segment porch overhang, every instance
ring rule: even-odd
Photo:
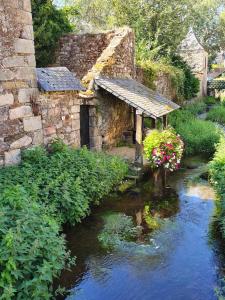
[[[163,96],[156,92],[150,89],[138,82],[132,79],[107,78],[99,78],[95,80],[95,84],[103,89],[107,91],[116,97],[125,102],[134,108],[140,113],[152,118],[156,119],[164,116],[175,110],[180,108],[180,106],[173,102],[167,99]]]

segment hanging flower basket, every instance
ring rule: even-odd
[[[167,170],[174,171],[180,168],[180,164],[182,156],[184,149],[184,144],[179,135],[177,135],[173,129],[167,129],[162,131],[154,130],[151,133],[144,141],[144,151],[146,156],[150,163],[152,168],[158,168],[162,167]]]

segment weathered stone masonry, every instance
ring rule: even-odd
[[[38,113],[42,118],[43,131],[44,137],[44,144],[48,145],[47,144],[53,140],[57,138],[62,139],[65,143],[69,145],[80,146],[80,108],[81,100],[77,92],[53,92],[51,93],[41,93],[37,102]]]
[[[134,43],[134,33],[130,28],[126,27],[117,30],[98,34],[72,35],[67,35],[60,40],[58,52],[57,63],[67,68],[81,79],[91,89],[93,89],[93,79],[99,76],[115,77],[122,78],[136,78]],[[124,132],[132,128],[132,109],[122,101],[99,89],[95,94],[95,98],[86,102],[91,105],[90,107],[91,111],[90,116],[90,140],[91,148],[101,149],[102,145],[110,146],[115,144],[121,137]],[[86,52],[88,50],[88,57]]]
[[[0,0],[0,34],[1,38],[0,43],[0,165],[4,164],[8,165],[16,163],[20,160],[20,153],[21,149],[41,144],[43,140],[41,117],[33,114],[33,106],[38,96],[37,81],[35,71],[35,61],[33,35],[32,17],[30,0]]]

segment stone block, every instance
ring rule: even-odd
[[[14,150],[10,150],[12,151],[5,152],[5,165],[7,166],[16,164],[20,163],[21,159],[21,153],[20,149],[16,149]]]
[[[33,144],[37,146],[38,145],[44,144],[43,143],[43,132],[42,130],[38,130],[34,132],[33,137]]]
[[[34,54],[34,42],[31,40],[23,39],[17,38],[19,39],[15,39],[15,49],[16,53],[23,54]]]
[[[15,77],[15,73],[13,71],[6,69],[5,70],[3,69],[1,70],[0,71],[0,81],[6,81],[13,80]]]
[[[36,82],[36,75],[35,68],[25,67],[21,67],[17,69],[16,74],[16,79],[21,80],[28,80],[30,81],[35,80]],[[33,85],[32,86],[33,88]]]
[[[32,142],[32,138],[26,135],[24,136],[19,139],[15,141],[10,145],[10,149],[16,149],[25,148],[29,146]]]
[[[6,143],[2,141],[0,141],[0,153],[4,153],[5,152],[9,149],[9,145]]]
[[[14,97],[12,93],[8,93],[6,94],[0,95],[0,107],[3,106],[8,105],[12,105],[14,102]]]
[[[32,116],[32,110],[30,106],[19,106],[21,107],[17,107],[9,110],[9,116],[10,120],[12,120],[20,118],[28,117]]]
[[[16,22],[19,24],[23,24],[32,25],[32,16],[31,12],[26,11],[22,10],[17,10],[16,13]]]
[[[77,120],[72,120],[72,130],[79,130],[80,128],[80,120],[79,119]]]
[[[80,105],[76,105],[71,107],[71,112],[74,113],[80,113]]]
[[[5,6],[6,7],[18,8],[18,0],[3,0],[3,3]]]
[[[96,127],[90,127],[89,130],[90,136],[93,137],[99,136],[99,129]]]
[[[31,0],[23,0],[23,9],[26,11],[31,12]]]
[[[21,121],[18,119],[14,120],[11,120],[0,122],[0,129],[1,137],[8,137],[13,136],[20,133],[21,129]]]
[[[27,133],[28,132],[34,131],[42,129],[42,124],[41,117],[39,116],[34,116],[36,117],[24,118],[23,121],[24,129]]]
[[[2,122],[8,120],[9,114],[9,107],[7,106],[4,106],[0,107],[0,122]]]
[[[4,65],[2,66],[6,68],[17,67],[21,67],[26,65],[25,62],[24,57],[22,56],[11,56],[13,57],[8,57],[4,58],[2,64]]]
[[[30,88],[32,89],[20,89],[18,95],[18,101],[21,103],[27,103],[31,102],[32,99],[36,99],[38,96],[38,90],[34,88]]]
[[[56,129],[55,126],[49,126],[51,127],[44,128],[44,136],[47,136],[52,135],[56,133]]]
[[[28,55],[30,56],[26,56],[27,61],[29,66],[32,67],[36,67],[36,62],[35,55]]]
[[[31,25],[25,25],[23,28],[22,33],[21,31],[21,36],[19,36],[23,39],[30,40],[34,40],[33,26]]]

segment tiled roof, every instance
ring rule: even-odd
[[[75,78],[73,74],[65,67],[52,67],[48,68],[38,68],[36,69],[38,81],[38,85],[40,89],[47,92],[58,91],[82,91],[86,89],[82,86],[82,85],[79,79]]]
[[[143,113],[151,117],[156,118],[166,115],[171,112],[179,108],[179,105],[178,105],[159,94],[136,81],[132,79],[117,79],[103,78],[95,79],[96,85],[102,88],[115,96],[138,110]]]

